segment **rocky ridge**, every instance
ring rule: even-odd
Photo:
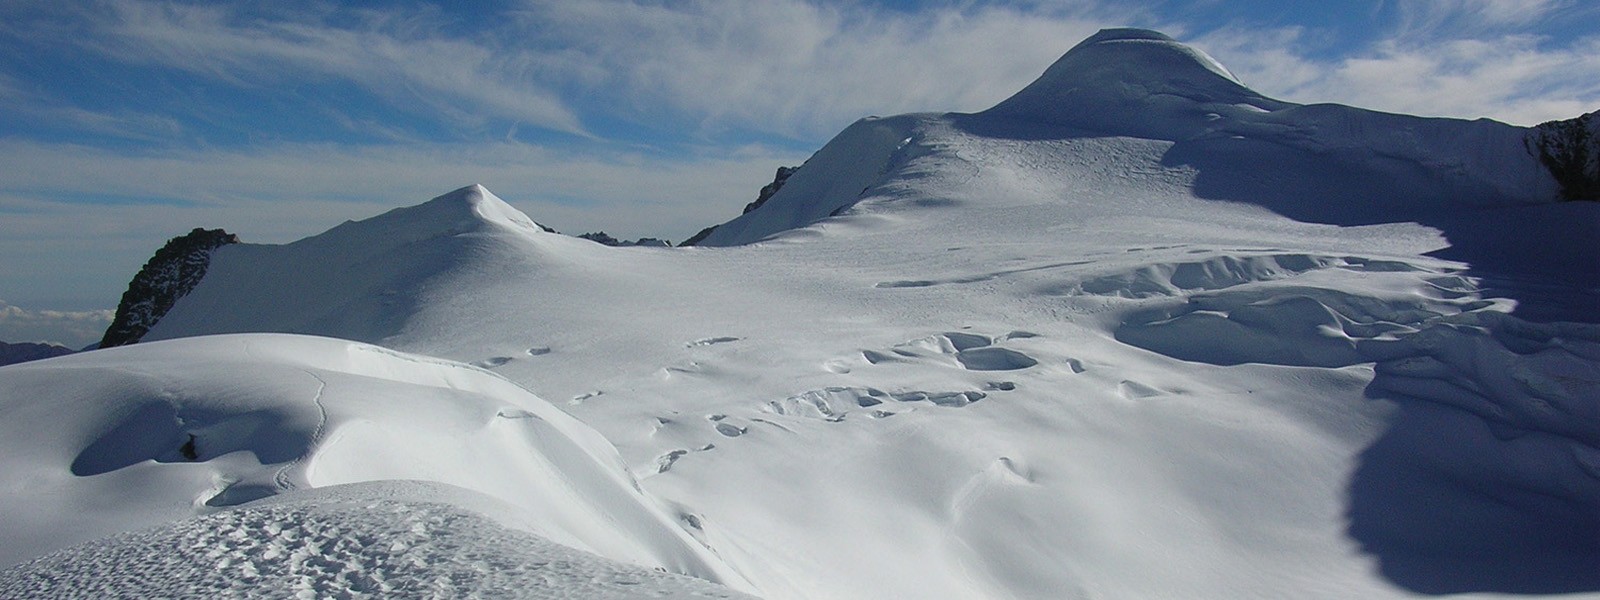
[[[756,200],[746,205],[741,214],[747,214],[761,207],[780,190],[788,179],[804,165],[791,167],[778,166],[777,170],[773,181],[762,188],[759,192]],[[703,240],[715,230],[717,226],[713,225],[702,230],[690,238],[679,244],[679,246],[692,246]]]
[[[1561,185],[1562,199],[1600,201],[1600,110],[1573,119],[1547,122],[1533,128],[1526,139],[1529,151],[1535,154]]]
[[[645,237],[634,240],[621,240],[602,231],[581,234],[575,237],[596,242],[606,246],[619,247],[643,246],[650,247],[671,247],[670,242],[656,238]]]
[[[239,238],[221,229],[210,230],[195,228],[188,234],[172,238],[150,258],[130,283],[120,302],[112,323],[99,344],[100,349],[136,343],[170,310],[177,300],[192,291],[205,275],[213,251],[225,245],[239,243]]]

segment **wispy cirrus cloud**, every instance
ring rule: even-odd
[[[516,9],[467,31],[441,26],[448,20],[435,10],[406,5],[358,10],[311,9],[252,14],[241,5],[156,3],[145,0],[102,0],[87,11],[94,35],[72,37],[77,43],[118,61],[181,70],[234,86],[304,85],[315,81],[352,83],[397,108],[441,121],[479,125],[494,119],[565,132],[588,132],[583,121],[626,122],[655,132],[653,138],[727,139],[745,131],[817,142],[859,116],[916,111],[980,111],[1027,84],[1065,50],[1099,27],[1131,24],[1187,34],[1185,23],[1163,21],[1152,3],[953,3],[900,11],[868,3],[714,0],[526,0]],[[1595,98],[1572,73],[1595,72],[1585,58],[1593,43],[1553,45],[1524,29],[1555,19],[1596,11],[1569,0],[1421,0],[1383,4],[1373,13],[1391,21],[1374,41],[1329,55],[1308,51],[1305,27],[1223,27],[1195,39],[1264,90],[1302,101],[1336,101],[1389,110],[1467,117],[1487,116],[1523,123],[1555,117]],[[317,108],[342,127],[399,140],[408,134],[364,116],[325,106]]]
[[[523,27],[544,29],[563,47],[575,50],[563,56],[570,73],[590,88],[640,115],[682,115],[705,127],[769,131],[802,137],[828,135],[861,116],[919,111],[972,111],[985,109],[1026,85],[1070,47],[1100,27],[1124,23],[1138,13],[1110,4],[1081,3],[1065,9],[1027,11],[1013,6],[947,5],[904,13],[864,4],[774,0],[760,3],[735,0],[570,2],[555,0],[530,0],[518,18]]]
[[[408,5],[352,10],[311,7],[264,12],[240,3],[181,3],[144,0],[99,0],[33,28],[11,28],[12,35],[86,50],[106,60],[192,74],[220,85],[261,90],[350,83],[399,109],[433,119],[479,125],[493,118],[569,133],[586,133],[584,118],[631,121],[640,126],[692,134],[733,129],[809,139],[827,135],[860,116],[922,110],[979,110],[1025,85],[1071,45],[1101,26],[1124,23],[1142,13],[1113,4],[1050,8],[953,4],[906,12],[860,3],[822,3],[803,0],[658,2],[646,0],[529,1],[516,10],[463,31],[446,27],[438,10]],[[361,121],[357,116],[345,114],[346,125]]]
[[[125,139],[157,141],[180,135],[185,127],[176,119],[162,115],[125,110],[107,112],[91,110],[64,104],[36,91],[26,89],[5,73],[0,73],[0,104],[12,119],[26,119],[36,123],[49,124],[59,128]]]
[[[395,105],[454,119],[473,120],[483,115],[517,120],[536,126],[573,133],[584,132],[578,117],[549,84],[540,54],[447,35],[437,29],[426,9],[341,13],[344,22],[336,23],[324,10],[254,16],[235,5],[161,3],[138,0],[105,0],[83,14],[94,35],[70,40],[114,60],[190,72],[237,86],[303,85],[319,79],[351,82]]]
[[[1579,3],[1574,0],[1390,0],[1397,15],[1396,30],[1404,35],[1426,35],[1430,37],[1440,35],[1473,36],[1496,30],[1525,27],[1550,19],[1577,8]]]
[[[807,155],[757,146],[708,149],[706,153],[663,160],[652,154],[625,152],[582,153],[511,142],[350,147],[331,144],[291,143],[233,150],[185,149],[136,152],[22,140],[0,140],[0,257],[0,288],[14,301],[39,307],[69,294],[113,304],[130,277],[163,241],[197,226],[226,228],[253,243],[283,243],[321,232],[344,220],[367,218],[398,206],[413,205],[466,184],[481,183],[540,222],[572,234],[602,229],[620,237],[655,236],[681,240],[708,224],[726,220],[771,180],[775,166],[799,164]]]
[[[1570,118],[1600,108],[1600,35],[1554,45],[1537,35],[1504,33],[1422,39],[1397,33],[1333,58],[1314,58],[1303,48],[1306,32],[1298,27],[1263,30],[1228,29],[1210,32],[1194,42],[1217,57],[1248,84],[1264,93],[1297,102],[1333,102],[1392,112],[1464,118],[1488,117],[1520,125],[1531,125],[1549,120]]]
[[[416,145],[347,146],[290,143],[235,150],[189,149],[137,152],[15,140],[0,140],[0,190],[24,191],[0,199],[0,210],[10,213],[0,228],[0,234],[30,239],[48,236],[19,223],[35,214],[46,220],[66,216],[62,211],[103,211],[121,206],[150,212],[181,211],[208,219],[229,214],[257,241],[283,242],[321,231],[339,220],[421,201],[464,185],[481,182],[543,223],[571,231],[610,226],[619,235],[685,235],[728,215],[728,211],[752,200],[761,186],[770,181],[775,165],[800,163],[807,154],[753,146],[709,149],[704,155],[679,155],[668,161],[652,154],[617,151],[589,153],[511,142]],[[306,213],[303,204],[287,210],[272,207],[314,200],[335,208]],[[285,227],[267,227],[274,217],[286,217]],[[262,211],[263,219],[250,219],[251,211]],[[595,204],[611,207],[609,211],[595,212]]]

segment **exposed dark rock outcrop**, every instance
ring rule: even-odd
[[[694,235],[680,243],[678,247],[694,246],[696,245],[710,235],[717,228],[716,224],[703,229]]]
[[[222,246],[239,242],[239,238],[220,229],[210,230],[196,228],[188,234],[170,239],[143,267],[130,283],[128,290],[124,293],[113,320],[100,343],[101,349],[136,343],[172,308],[176,301],[194,289],[204,276],[214,250]]]
[[[756,200],[746,205],[741,214],[746,214],[759,208],[780,190],[789,177],[804,165],[793,167],[778,167],[773,181],[762,188],[759,192]],[[703,240],[713,232],[717,226],[713,225],[702,230],[690,238],[679,244],[679,246],[692,246]]]
[[[0,342],[0,366],[60,356],[73,353],[70,348],[52,344],[42,343],[12,343]]]
[[[780,190],[783,185],[791,175],[799,169],[799,167],[785,167],[781,166],[777,168],[774,180],[759,191],[757,199],[744,207],[742,214],[748,213],[762,206],[768,200]]]
[[[1600,110],[1569,120],[1547,122],[1537,126],[1530,132],[1527,141],[1529,148],[1539,159],[1561,185],[1563,199],[1600,201]]]
[[[651,247],[670,247],[671,243],[656,238],[644,237],[637,240],[620,240],[604,232],[583,233],[577,237],[613,247],[646,246]]]

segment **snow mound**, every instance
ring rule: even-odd
[[[555,542],[622,561],[720,581],[739,581],[646,495],[625,472],[613,447],[596,432],[515,384],[475,367],[346,341],[290,335],[256,334],[217,336],[141,344],[0,369],[0,481],[29,483],[4,488],[8,517],[0,529],[0,564],[10,564],[69,544],[159,524],[293,490],[381,480],[424,480],[459,486],[508,503],[527,515],[527,530]]]
[[[574,253],[573,247],[594,245],[587,241],[554,234],[479,185],[470,185],[415,206],[395,209],[369,219],[344,223],[321,234],[284,245],[234,244],[217,250],[205,277],[186,298],[149,331],[146,340],[168,339],[182,335],[254,332],[307,333],[377,343],[404,330],[415,306],[445,278],[464,269],[485,268],[480,257],[510,252],[533,257],[542,265],[560,264]],[[252,294],[235,293],[239,288],[259,291]]]
[[[1390,114],[1333,104],[1298,105],[1269,98],[1249,89],[1209,55],[1154,31],[1110,28],[1090,37],[1066,53],[1036,81],[979,116],[1077,128],[1084,134],[1127,136],[1178,142],[1163,159],[1169,164],[1187,164],[1202,170],[1195,190],[1203,197],[1261,203],[1297,218],[1333,222],[1356,220],[1371,222],[1463,206],[1499,206],[1553,202],[1560,196],[1560,186],[1525,141],[1530,130],[1484,119],[1475,121]],[[1342,212],[1339,199],[1313,213],[1305,207],[1331,202],[1304,202],[1285,207],[1285,198],[1315,197],[1317,188],[1351,188],[1353,182],[1366,182],[1371,200],[1367,211]],[[1307,182],[1305,192],[1274,181],[1262,187],[1259,172],[1303,172],[1283,179]]]
[[[743,598],[748,596],[697,579],[613,562],[557,544],[516,528],[522,518],[516,507],[457,488],[420,482],[384,482],[330,487],[254,503],[152,529],[89,542],[0,571],[0,597],[104,598],[327,597],[350,598],[437,597],[482,597],[522,599]]]
[[[1138,29],[1105,29],[1078,44],[1044,72],[1039,79],[984,114],[1083,127],[1088,129],[1157,138],[1190,135],[1204,125],[1207,115],[1220,111],[1235,113],[1273,111],[1293,105],[1267,98],[1242,85],[1228,70],[1210,56],[1158,32]]]

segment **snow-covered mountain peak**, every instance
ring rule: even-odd
[[[406,216],[416,220],[434,221],[440,223],[467,223],[476,222],[491,223],[518,229],[527,229],[550,232],[550,229],[538,223],[494,194],[481,184],[472,184],[439,196],[417,207],[415,212]]]
[[[1239,86],[1245,85],[1218,61],[1201,51],[1186,45],[1165,34],[1151,30],[1132,28],[1107,28],[1100,31],[1076,45],[1064,58],[1100,53],[1099,58],[1117,58],[1129,61],[1122,72],[1124,76],[1152,75],[1158,74],[1168,77],[1198,66]],[[1152,65],[1160,69],[1151,69]]]
[[[348,256],[380,256],[413,244],[470,234],[507,232],[537,236],[553,232],[502,200],[480,184],[472,184],[441,195],[421,204],[394,209],[379,215],[359,221],[348,221],[326,232],[289,244],[307,249],[318,248]]]
[[[1210,115],[1240,112],[1269,112],[1294,105],[1267,98],[1245,86],[1215,59],[1162,33],[1145,29],[1104,29],[1072,48],[1030,85],[989,110],[986,114],[1063,124],[1106,133],[1163,139],[1181,139],[1204,127]]]
[[[1053,186],[1063,172],[1117,156],[1124,168],[1081,174],[1086,178],[1124,179],[1135,173],[1151,175],[1148,185],[1185,187],[1194,197],[1261,205],[1297,221],[1349,225],[1392,222],[1469,207],[1522,206],[1593,195],[1595,151],[1584,126],[1552,126],[1531,141],[1529,129],[1485,119],[1473,121],[1394,114],[1329,103],[1302,105],[1268,98],[1244,85],[1214,58],[1157,31],[1106,28],[1073,47],[1032,83],[998,105],[977,114],[920,114],[863,119],[841,132],[758,206],[695,237],[694,245],[727,246],[754,243],[838,217],[875,217],[881,223],[956,204],[937,199],[948,187],[965,185],[977,172],[1001,163],[1049,172],[1041,185]],[[1087,202],[1076,192],[1050,196],[1052,200],[1080,204],[1080,211],[1149,210],[1116,202]],[[991,209],[1019,195],[983,196]]]
[[[572,258],[571,248],[593,246],[591,242],[560,235],[539,224],[476,183],[447,193],[418,205],[398,208],[361,221],[348,221],[318,235],[283,245],[236,244],[228,248],[221,269],[208,270],[205,282],[195,288],[197,306],[217,303],[202,311],[176,310],[153,328],[147,339],[163,339],[201,323],[220,332],[268,331],[292,333],[324,331],[345,339],[379,341],[404,329],[421,294],[449,288],[451,278],[460,274],[513,267],[538,271]],[[234,286],[287,290],[295,299],[292,311],[280,300],[264,295],[237,295],[227,289]]]

